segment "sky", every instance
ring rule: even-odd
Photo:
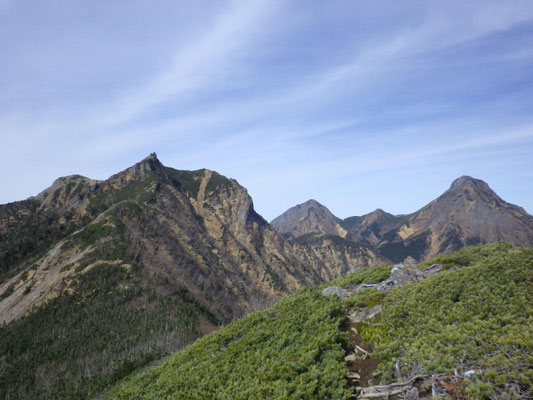
[[[339,218],[364,214],[380,208],[394,214],[412,213],[440,195],[462,174],[485,180],[503,199],[533,212],[533,1],[522,1],[446,1],[332,0],[150,1],[0,0],[0,204],[25,199],[47,188],[57,177],[78,174],[102,180],[136,163],[154,151],[164,165],[187,170],[207,168],[237,180],[253,197],[255,209],[269,221],[294,205],[312,198],[327,206]]]

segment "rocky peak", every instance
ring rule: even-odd
[[[320,209],[325,209],[327,208],[317,201],[313,199],[310,199],[303,203],[296,206],[296,207],[301,208],[309,208],[316,207]]]
[[[78,207],[80,203],[87,193],[91,191],[91,188],[100,183],[100,181],[90,179],[80,175],[71,175],[69,176],[61,177],[55,180],[52,185],[34,197],[41,202],[41,206],[47,208],[52,208],[57,209],[66,207],[70,209]]]
[[[364,216],[363,215],[364,220],[368,223],[371,223],[385,220],[392,216],[392,215],[379,208],[377,208],[377,209],[370,213]]]
[[[453,181],[449,190],[452,191],[461,191],[466,189],[475,190],[486,192],[494,193],[490,188],[488,184],[481,180],[473,178],[465,175],[460,177]]]
[[[486,182],[467,176],[462,176],[453,182],[448,190],[434,202],[436,205],[449,207],[462,208],[469,204],[479,203],[489,207],[501,207],[506,204],[489,186]]]
[[[324,213],[336,219],[336,218],[329,210],[329,209],[317,201],[313,199],[310,199],[303,203],[295,206],[292,210],[298,211],[303,214],[304,213],[308,213],[312,212],[319,213]]]
[[[161,162],[158,159],[156,153],[152,153],[142,160],[131,167],[120,173],[129,176],[138,176],[143,177],[151,172],[156,172],[162,170],[163,166]]]
[[[144,180],[151,175],[156,174],[162,176],[164,175],[164,167],[157,157],[156,153],[151,153],[150,155],[123,171],[110,177],[106,182],[112,185],[113,187],[118,188],[122,187],[135,180]]]
[[[342,237],[346,236],[346,230],[339,225],[340,219],[335,216],[323,205],[314,199],[311,199],[303,203],[294,206],[278,217],[272,220],[271,224],[278,232],[296,237],[311,233],[318,234],[327,234],[338,235]]]
[[[522,209],[501,199],[484,181],[467,176],[462,176],[454,181],[449,189],[436,199],[421,209],[405,224],[397,232],[398,236],[413,248],[425,248],[422,258],[431,258],[446,251],[453,251],[465,246],[478,243],[491,243],[499,241],[505,241],[520,246],[530,246],[533,241],[533,218]],[[412,254],[417,260],[422,257]]]

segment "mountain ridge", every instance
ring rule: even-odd
[[[494,192],[486,182],[465,175],[455,179],[447,190],[437,198],[412,214],[393,215],[379,209],[364,215],[341,219],[333,215],[325,206],[321,205],[322,213],[314,215],[313,228],[297,217],[298,213],[297,206],[289,209],[272,221],[283,221],[283,224],[273,223],[274,227],[281,233],[295,239],[303,235],[336,235],[328,228],[334,220],[346,232],[339,236],[357,243],[364,243],[379,250],[381,255],[394,262],[399,262],[409,256],[421,261],[447,251],[452,251],[471,244],[504,241],[523,247],[533,246],[533,217],[522,208],[504,201]]]

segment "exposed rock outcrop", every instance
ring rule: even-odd
[[[373,307],[369,307],[359,308],[352,311],[349,315],[349,319],[355,322],[366,322],[373,319],[377,315],[383,310],[383,305],[380,304]]]
[[[345,289],[341,288],[337,286],[329,286],[322,291],[322,295],[327,296],[336,295],[340,298],[342,299],[348,297],[349,295],[348,291]]]

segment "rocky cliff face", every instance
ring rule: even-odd
[[[405,221],[408,216],[395,216],[386,212],[381,209],[377,209],[374,211],[360,217],[349,217],[341,222],[342,226],[348,231],[347,238],[353,241],[368,243],[374,246],[387,239],[387,233],[396,229]]]
[[[245,189],[236,182],[210,170],[182,171],[164,167],[154,154],[104,181],[96,181],[79,176],[62,177],[35,198],[0,206],[0,354],[8,355],[0,360],[0,396],[14,398],[92,398],[107,385],[154,360],[181,348],[200,336],[250,311],[267,307],[284,295],[297,289],[323,282],[382,261],[374,252],[364,246],[349,242],[337,236],[312,238],[306,241],[288,240],[278,233],[254,210],[252,200]]]

